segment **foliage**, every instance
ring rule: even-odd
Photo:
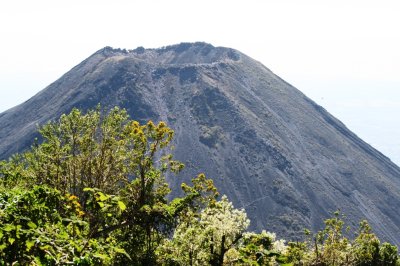
[[[242,210],[238,210],[233,207],[232,203],[228,201],[227,197],[223,196],[221,200],[201,211],[199,217],[193,213],[186,213],[186,215],[190,215],[190,219],[187,218],[178,225],[171,240],[166,239],[162,245],[158,249],[162,264],[193,265],[223,265],[225,253],[235,246],[242,237],[245,230],[249,224],[246,213]]]
[[[238,250],[238,254],[235,259],[234,257],[229,259],[229,255],[227,260],[229,265],[233,265],[237,262],[243,265],[272,265],[276,263],[284,264],[286,258],[282,255],[286,253],[287,248],[283,240],[276,240],[276,235],[273,233],[267,232],[264,230],[259,234],[251,232],[244,233],[243,237],[239,243],[237,250]]]
[[[142,201],[146,200],[146,192],[158,182],[157,178],[161,177],[159,172],[164,172],[169,169],[175,172],[179,171],[184,165],[173,160],[170,154],[162,156],[158,162],[160,167],[154,167],[155,157],[158,152],[166,148],[173,137],[173,132],[163,121],[156,125],[150,121],[145,125],[141,125],[136,121],[130,120],[125,110],[117,108],[112,109],[107,115],[102,115],[99,108],[83,114],[77,109],[73,109],[70,114],[64,115],[56,122],[51,122],[41,127],[39,131],[44,140],[42,144],[33,146],[31,152],[25,154],[24,158],[27,165],[28,176],[32,176],[39,184],[47,184],[58,189],[64,193],[70,192],[82,199],[83,191],[87,187],[100,189],[106,193],[116,194],[132,180],[139,180],[141,185],[139,193]]]
[[[212,180],[201,174],[192,179],[191,184],[182,183],[182,196],[169,199],[170,188],[165,177],[167,172],[178,173],[183,167],[183,163],[173,160],[171,143],[174,133],[164,122],[140,124],[130,119],[125,110],[114,108],[104,115],[99,108],[83,113],[76,109],[39,129],[43,141],[35,143],[29,151],[0,162],[0,265],[221,265],[399,265],[398,251],[396,247],[388,243],[381,244],[366,221],[361,221],[355,240],[349,240],[339,213],[335,213],[334,217],[325,221],[325,229],[312,236],[309,230],[305,242],[289,242],[287,246],[283,240],[276,240],[275,234],[264,231],[260,233],[245,232],[250,222],[244,210],[235,209],[225,195],[218,201],[219,194]]]
[[[15,265],[25,265],[30,264],[37,265],[70,264],[90,265],[95,264],[110,264],[116,255],[125,252],[115,244],[115,239],[92,239],[88,237],[90,233],[89,226],[82,218],[84,214],[76,197],[72,195],[63,195],[57,190],[44,186],[35,186],[30,190],[22,189],[17,187],[9,191],[1,191],[0,196],[0,264]]]
[[[339,212],[335,212],[334,217],[329,219],[325,220],[325,229],[317,233],[315,237],[315,259],[316,263],[324,263],[330,265],[340,265],[348,262],[348,258],[347,258],[349,243],[348,239],[343,235],[343,230],[344,222],[339,216]]]
[[[290,243],[286,254],[287,260],[295,265],[386,265],[396,265],[399,261],[398,252],[397,247],[387,243],[381,245],[379,240],[373,232],[367,221],[361,221],[359,229],[354,240],[349,240],[344,233],[344,221],[340,217],[339,212],[335,212],[333,218],[325,220],[325,228],[304,242]],[[350,228],[346,228],[347,234]]]
[[[42,126],[39,131],[43,139],[42,143],[36,143],[31,150],[7,162],[2,162],[0,174],[4,188],[10,188],[16,184],[15,178],[26,187],[31,188],[33,184],[45,185],[58,190],[63,195],[70,194],[74,196],[85,214],[81,219],[88,224],[88,237],[95,240],[104,239],[111,235],[126,250],[135,255],[133,259],[139,264],[154,260],[153,252],[157,244],[174,226],[174,215],[166,210],[169,205],[166,197],[170,191],[164,175],[167,171],[178,172],[183,168],[183,164],[172,159],[169,144],[173,137],[173,131],[163,122],[156,124],[150,121],[142,126],[136,121],[130,120],[125,110],[114,108],[105,115],[98,108],[84,114],[74,108],[70,114],[64,115],[57,121]],[[126,256],[118,256],[121,263],[127,260]]]

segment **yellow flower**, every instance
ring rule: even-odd
[[[74,200],[78,199],[78,197],[74,195],[70,195],[68,199],[71,201],[75,201]]]

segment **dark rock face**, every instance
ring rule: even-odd
[[[300,236],[304,228],[321,229],[323,220],[339,208],[355,226],[362,219],[368,219],[377,234],[385,240],[400,245],[400,169],[387,158],[357,137],[340,122],[311,100],[256,61],[233,49],[216,47],[203,43],[184,43],[159,49],[146,49],[142,47],[129,51],[106,47],[84,61],[28,101],[0,114],[0,158],[5,158],[28,147],[35,136],[36,126],[70,111],[74,107],[85,109],[92,108],[100,102],[106,109],[117,105],[127,109],[131,117],[142,122],[151,119],[155,121],[165,120],[175,131],[175,157],[185,163],[186,167],[181,176],[168,176],[171,186],[178,188],[180,183],[202,172],[213,178],[219,190],[233,201],[236,207],[245,208],[252,221],[252,229],[266,228],[282,237]]]

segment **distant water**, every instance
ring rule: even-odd
[[[320,89],[316,88],[302,90],[304,93],[326,109],[333,115],[339,119],[351,130],[364,140],[389,158],[395,163],[400,166],[400,85],[392,84],[367,84],[369,85],[355,84],[349,82],[349,84],[331,84],[327,87],[322,84]]]

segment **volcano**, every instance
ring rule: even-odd
[[[359,138],[328,112],[260,63],[234,49],[213,46],[205,43],[182,43],[157,49],[146,49],[142,47],[132,50],[104,48],[95,53],[27,101],[0,114],[0,158],[5,159],[14,153],[28,149],[37,135],[37,125],[55,119],[75,107],[85,110],[94,108],[99,102],[105,110],[117,106],[126,109],[132,118],[141,122],[149,120],[164,121],[175,130],[174,153],[175,158],[185,163],[186,169],[178,176],[167,176],[171,186],[177,190],[181,182],[186,182],[201,172],[213,179],[221,194],[226,194],[237,208],[244,208],[251,220],[251,230],[265,229],[276,232],[279,237],[294,239],[301,236],[304,228],[318,230],[323,227],[323,220],[331,216],[332,212],[339,210],[347,216],[347,220],[351,226],[357,227],[360,220],[367,219],[378,236],[384,240],[400,245],[400,168],[379,152]]]

